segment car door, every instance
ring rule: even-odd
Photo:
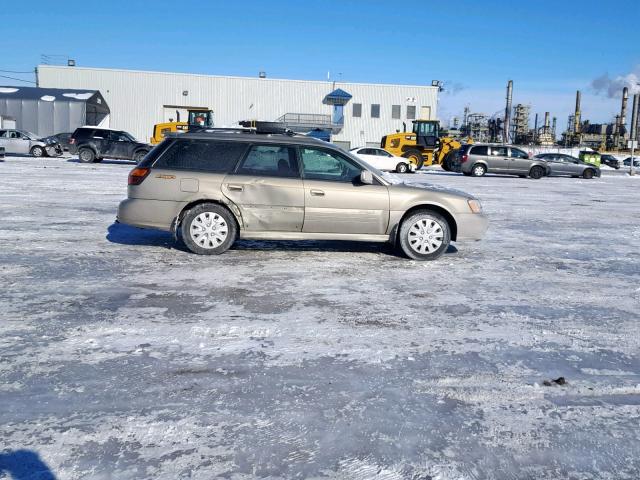
[[[397,164],[396,160],[393,155],[381,148],[373,149],[376,155],[376,160],[378,164],[376,167],[381,170],[394,171],[396,168]]]
[[[129,152],[130,144],[128,137],[122,131],[105,131],[104,147],[103,154],[106,157],[117,159],[130,159],[132,154]]]
[[[351,159],[333,150],[316,147],[300,147],[299,154],[302,166],[305,202],[303,232],[316,233],[365,234],[385,234],[389,220],[389,194],[386,186],[378,183],[371,185],[364,185],[359,182],[362,167]]]
[[[28,137],[24,136],[21,132],[13,130],[8,130],[8,143],[9,147],[6,151],[8,152],[22,154],[28,154],[29,152],[30,142]]]
[[[524,175],[528,174],[531,166],[531,160],[526,152],[517,148],[509,147],[509,173]]]
[[[567,175],[576,176],[582,176],[584,169],[584,165],[576,158],[569,155],[558,155],[564,158],[564,165],[565,171]]]
[[[510,173],[511,167],[510,169],[511,160],[509,157],[508,147],[504,146],[490,146],[489,149],[489,156],[487,157],[487,161],[489,168],[489,172],[500,173]]]
[[[0,147],[2,147],[5,149],[5,153],[10,153],[9,148],[9,144],[8,131],[6,130],[0,130]]]
[[[305,194],[294,147],[279,145],[257,145],[252,145],[233,173],[228,174],[223,181],[222,188],[223,194],[238,206],[241,212],[244,226],[247,231],[266,231],[299,232],[303,227]]]
[[[358,157],[360,158],[370,165],[376,168],[380,168],[378,164],[380,159],[376,154],[375,149],[369,148],[361,148],[356,151]]]

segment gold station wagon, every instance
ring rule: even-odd
[[[487,228],[487,219],[478,200],[465,193],[422,184],[404,184],[398,177],[380,172],[363,161],[331,144],[303,135],[295,135],[282,129],[265,133],[255,128],[233,129],[213,129],[187,133],[167,139],[157,146],[131,171],[128,181],[128,198],[119,205],[117,221],[134,226],[172,231],[181,238],[190,251],[200,254],[219,254],[230,248],[237,239],[284,240],[341,240],[391,242],[410,258],[417,260],[432,260],[444,253],[451,241],[480,240]]]

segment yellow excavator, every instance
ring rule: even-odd
[[[154,125],[150,143],[154,145],[160,143],[168,133],[182,132],[181,133],[188,131],[191,126],[209,127],[213,127],[213,111],[209,109],[192,107],[187,109],[188,117],[187,122],[181,122],[179,116],[179,111],[176,110],[177,122],[165,122]]]
[[[406,158],[419,169],[424,165],[442,164],[447,155],[452,151],[461,147],[461,143],[450,137],[441,137],[441,131],[439,121],[435,120],[414,120],[412,132],[406,132],[406,125],[404,131],[386,135],[381,139],[381,148],[394,155]]]

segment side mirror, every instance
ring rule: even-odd
[[[367,170],[362,170],[360,176],[360,182],[365,185],[372,185],[373,183],[373,177],[371,172]]]

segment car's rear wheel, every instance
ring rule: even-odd
[[[472,171],[472,176],[479,177],[484,176],[487,170],[485,166],[482,164],[477,164],[473,166]]]
[[[399,173],[407,173],[408,169],[409,171],[409,166],[405,163],[400,161],[396,167],[396,172]]]
[[[78,153],[79,161],[83,163],[92,163],[95,161],[96,157],[95,153],[91,149],[87,148],[81,148]]]
[[[402,156],[408,160],[408,161],[416,166],[416,170],[421,169],[424,164],[424,159],[421,152],[416,149],[410,149],[405,152]]]
[[[222,253],[229,249],[236,240],[238,229],[234,216],[225,207],[212,203],[203,203],[189,210],[184,216],[181,223],[181,232],[183,241],[189,250],[197,254],[213,255]]]
[[[542,167],[538,166],[533,166],[530,170],[529,174],[530,178],[535,179],[539,179],[543,177],[544,175],[544,170]]]
[[[449,246],[451,239],[450,227],[446,219],[438,213],[427,210],[421,210],[411,215],[403,221],[400,227],[399,238],[399,244],[400,248],[405,255],[411,259],[424,261],[433,260],[441,256]]]
[[[593,169],[589,168],[588,168],[584,170],[583,174],[583,178],[586,179],[592,179],[594,175],[594,173]]]
[[[32,156],[37,157],[41,157],[45,154],[45,150],[40,146],[35,146],[31,148],[30,152]]]

